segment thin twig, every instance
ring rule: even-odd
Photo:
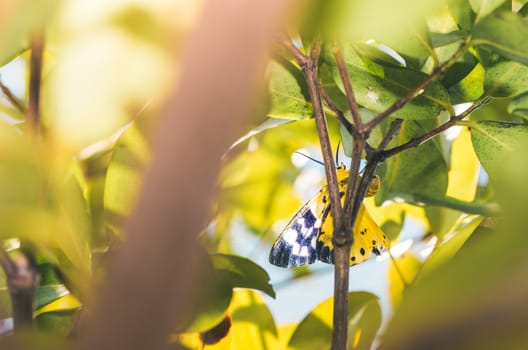
[[[0,81],[0,88],[3,93],[7,99],[17,110],[23,114],[27,113],[26,112],[26,108],[25,107],[12,92],[7,86],[3,84],[1,80]]]
[[[389,116],[406,105],[411,100],[422,93],[426,88],[446,72],[449,68],[468,48],[470,44],[465,43],[445,62],[434,70],[432,74],[430,75],[421,83],[415,88],[408,92],[409,93],[395,102],[384,111],[367,123],[365,125],[365,129],[370,131],[371,130]]]
[[[42,31],[38,31],[33,36],[31,42],[30,74],[30,76],[27,115],[27,120],[28,128],[32,130],[32,132],[35,136],[38,135],[40,127],[40,105],[41,85],[42,73],[43,57],[44,39]]]
[[[396,119],[391,122],[389,129],[378,146],[377,151],[383,151],[388,146],[391,141],[400,131],[403,120],[401,119]]]
[[[459,115],[451,117],[447,122],[428,132],[419,137],[413,138],[403,144],[396,147],[379,152],[378,156],[380,161],[383,161],[388,158],[404,151],[408,149],[417,147],[422,144],[428,141],[442,132],[446,130],[454,125],[459,121],[463,119],[475,110],[486,104],[490,101],[489,97],[485,96],[480,99],[473,104],[469,108]]]
[[[321,86],[320,87],[320,94],[331,111],[335,113],[337,118],[339,121],[353,137],[358,134],[357,130],[353,124],[348,121],[341,110],[337,108],[329,96],[325,89]]]
[[[360,117],[359,108],[354,95],[349,73],[340,47],[335,43],[332,50],[336,60],[337,65],[345,91],[350,110],[353,118],[354,124],[359,131],[363,130],[363,124]]]
[[[281,33],[276,36],[277,39],[276,42],[292,54],[299,65],[302,66],[306,64],[308,59],[301,51],[300,49],[296,47],[288,37]]]

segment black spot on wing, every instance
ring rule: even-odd
[[[334,252],[329,247],[324,245],[322,241],[318,241],[317,244],[317,249],[318,259],[322,262],[332,264],[334,264]]]

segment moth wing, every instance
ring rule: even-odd
[[[358,216],[353,231],[354,240],[351,248],[350,261],[350,265],[356,265],[370,258],[373,253],[379,255],[382,249],[388,247],[388,242],[386,237],[381,229],[372,218],[364,204],[362,204],[358,213]],[[326,263],[334,264],[334,247],[332,242],[333,226],[333,221],[331,213],[329,213],[324,221],[317,239],[317,252],[319,260]]]
[[[300,209],[290,221],[283,230],[272,247],[269,258],[271,264],[281,267],[295,267],[313,263],[317,260],[316,240],[321,224],[321,219],[318,214],[317,208],[322,201],[323,195],[320,193],[303,205]]]

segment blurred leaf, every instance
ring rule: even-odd
[[[502,98],[515,96],[528,90],[528,66],[523,65],[512,61],[501,61],[487,69],[484,84],[484,88],[487,95],[497,98]]]
[[[82,305],[77,298],[70,294],[67,294],[57,299],[42,307],[38,308],[34,311],[34,317],[38,316],[45,313],[52,312],[75,310],[80,309]]]
[[[473,23],[475,19],[475,15],[471,8],[468,0],[447,0],[448,6],[451,13],[461,30],[469,30],[473,27]]]
[[[230,284],[234,288],[247,288],[259,290],[269,295],[270,297],[275,298],[275,292],[269,282],[269,277],[266,271],[261,267],[248,259],[238,256],[223,254],[213,254],[211,257],[215,271],[215,275],[224,283]]]
[[[366,44],[361,42],[355,44],[354,47],[357,51],[359,55],[365,57],[370,60],[378,64],[385,65],[400,67],[404,66],[401,61],[397,60],[393,55],[390,55],[386,52],[380,49],[380,45],[376,46],[376,44]]]
[[[420,279],[427,275],[452,259],[462,247],[482,221],[484,217],[478,216],[462,216],[452,229],[446,236],[450,236],[443,242],[437,246],[430,256],[428,257],[423,266],[418,277]]]
[[[526,3],[519,9],[518,14],[524,17],[526,17],[528,14],[528,3]]]
[[[528,35],[528,24],[527,20],[514,13],[508,12],[499,12],[491,15],[485,18],[476,24],[473,31],[472,43],[475,45],[482,45],[491,49],[507,58],[528,65],[528,43],[525,39]]]
[[[29,40],[31,35],[37,30],[41,30],[60,7],[62,1],[54,0],[44,2],[33,0],[21,0],[19,1],[7,1],[0,3],[0,23],[3,23],[0,27],[0,67],[4,65],[19,55],[29,47]]]
[[[457,30],[447,33],[440,33],[434,32],[430,33],[432,46],[435,48],[441,47],[450,44],[457,42],[462,41],[471,34],[465,30]]]
[[[12,315],[11,304],[11,300],[10,295],[7,289],[6,280],[4,271],[0,267],[0,319],[10,318]]]
[[[37,289],[35,300],[35,309],[37,310],[54,301],[69,294],[68,288],[62,284],[55,284],[53,285],[48,285],[42,286]]]
[[[83,36],[74,31],[61,46],[61,53],[57,58],[56,66],[47,79],[47,90],[44,114],[51,117],[49,122],[53,125],[53,137],[65,151],[75,154],[89,145],[113,135],[143,111],[146,105],[155,105],[162,100],[170,82],[174,75],[171,63],[165,52],[158,47],[132,37],[125,32],[114,28],[102,28],[95,26],[83,31]],[[80,65],[86,68],[80,70]]]
[[[370,61],[364,57],[359,56],[351,45],[343,46],[343,52],[357,102],[361,105],[375,112],[382,112],[421,83],[428,76],[423,73],[404,68],[382,66]],[[444,109],[450,109],[449,96],[440,83],[433,83],[421,94],[409,102],[406,106],[392,114],[393,118],[410,119],[423,119],[436,117]],[[329,49],[324,52],[324,61],[332,73],[333,80],[321,75],[322,87],[329,88],[331,92],[336,85],[344,93],[344,89],[337,66]]]
[[[348,348],[353,349],[361,349],[370,348],[375,335],[377,332],[381,323],[381,310],[378,303],[378,299],[375,295],[365,292],[351,292],[349,295],[349,307],[348,311],[349,317],[349,336],[350,342]],[[294,332],[289,342],[288,349],[301,349],[305,350],[316,349],[324,349],[330,347],[333,321],[333,298],[329,298],[317,306],[303,319]]]
[[[149,152],[146,140],[140,129],[136,124],[132,124],[128,128],[120,137],[116,144],[107,170],[104,197],[104,208],[108,223],[116,229],[120,226],[123,218],[129,214],[133,206],[141,184],[142,178],[142,170],[149,160]]]
[[[49,334],[57,335],[65,338],[69,336],[74,326],[76,321],[77,313],[76,309],[72,310],[68,310],[49,312],[39,314],[35,317],[35,321],[36,327],[40,330],[44,331]]]
[[[233,293],[233,300],[229,308],[232,319],[232,350],[237,350],[256,349],[254,350],[276,349],[277,339],[277,331],[273,317],[262,298],[257,292],[246,290],[238,290]]]
[[[342,9],[341,13],[335,14],[333,27],[335,31],[333,37],[342,37],[347,40],[358,41],[365,41],[371,39],[388,46],[406,56],[417,58],[424,58],[431,54],[431,50],[427,28],[425,24],[425,17],[429,14],[440,8],[440,3],[436,1],[422,1],[418,2],[410,0],[364,0],[348,2],[346,8]]]
[[[480,121],[476,122],[469,122],[463,123],[471,128],[473,146],[478,157],[482,165],[490,177],[494,179],[502,167],[504,161],[512,156],[512,152],[518,147],[528,138],[528,125],[502,122],[488,121]]]
[[[254,136],[262,132],[275,127],[285,124],[293,122],[293,120],[289,119],[283,119],[272,117],[266,120],[262,123],[245,134],[232,144],[229,150],[231,150],[240,144]]]
[[[528,119],[528,93],[523,93],[522,95],[516,96],[508,106],[508,113],[515,114],[520,116],[526,119]]]
[[[396,310],[400,304],[406,288],[412,284],[422,265],[419,259],[412,254],[408,253],[404,253],[403,255],[391,261],[389,267],[388,273],[389,285],[389,294],[392,305]]]
[[[404,151],[386,160],[380,167],[378,173],[382,181],[381,189],[375,199],[378,204],[388,200],[392,200],[399,197],[412,201],[412,196],[417,195],[438,197],[444,195],[446,191],[448,178],[448,171],[446,163],[440,151],[434,142],[428,142],[417,148]],[[400,134],[391,141],[391,147],[401,144],[414,137],[424,134],[425,130],[420,125],[413,121],[407,121],[402,124]]]
[[[528,285],[525,278],[527,272],[526,267],[528,262],[525,248],[528,238],[525,233],[528,219],[524,212],[527,205],[528,189],[526,185],[528,156],[524,149],[519,149],[512,157],[504,158],[499,176],[501,206],[505,206],[502,223],[495,233],[481,237],[445,265],[427,274],[405,293],[403,301],[386,330],[381,349],[522,349],[528,341],[524,325],[528,319],[528,308],[524,301],[528,290]]]
[[[268,67],[269,82],[268,87],[271,99],[271,105],[267,116],[272,117],[286,119],[301,119],[312,118],[313,114],[312,104],[311,104],[307,86],[305,82],[304,77],[300,70],[290,62],[281,59],[280,61],[275,60],[270,63]]]
[[[486,16],[491,13],[502,5],[507,1],[505,0],[469,0],[469,2],[473,10],[477,15],[477,20]]]
[[[157,17],[146,8],[133,4],[122,9],[110,18],[110,23],[127,32],[137,38],[149,44],[169,45],[168,38],[169,28],[165,28],[158,17]]]

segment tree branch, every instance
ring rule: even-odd
[[[348,121],[345,117],[343,112],[339,109],[335,105],[324,88],[321,86],[319,86],[321,96],[330,110],[335,113],[338,120],[354,138],[358,133],[357,130],[353,124]]]
[[[3,93],[8,100],[20,113],[25,114],[26,114],[26,109],[25,107],[12,92],[7,86],[3,84],[1,80],[0,81],[0,88]]]
[[[432,74],[428,76],[425,80],[407,94],[395,102],[383,112],[367,123],[365,125],[365,129],[369,131],[371,130],[380,123],[387,118],[387,117],[403,107],[407,103],[415,97],[419,95],[431,84],[446,72],[449,68],[468,48],[470,44],[465,43],[445,62],[434,70]]]
[[[27,121],[28,129],[32,130],[31,133],[36,137],[40,131],[40,100],[43,57],[44,39],[42,31],[38,31],[33,36],[31,40],[30,76],[28,105],[27,112]]]
[[[319,137],[329,192],[332,213],[334,220],[335,227],[342,226],[342,207],[340,201],[337,177],[334,162],[324,110],[322,104],[318,79],[317,61],[319,56],[320,44],[314,43],[310,57],[305,56],[298,62],[304,75],[307,84],[314,111],[314,117]]]
[[[347,99],[352,115],[354,123],[357,129],[361,132],[363,132],[363,124],[360,117],[359,108],[354,95],[352,85],[350,79],[349,73],[340,47],[335,43],[332,49],[335,57],[340,76],[344,86]]]
[[[475,110],[486,104],[490,102],[490,97],[484,96],[462,113],[459,115],[451,117],[450,120],[443,124],[419,137],[413,138],[407,142],[403,144],[393,148],[386,150],[381,150],[377,156],[382,161],[388,158],[404,151],[408,149],[417,147],[422,144],[428,141],[442,132],[446,130],[454,125],[459,121],[463,119]]]
[[[12,309],[14,328],[14,332],[33,326],[33,302],[35,293],[38,285],[39,277],[33,263],[25,254],[18,252],[16,258],[12,259],[4,249],[0,249],[0,265],[5,274],[7,287],[10,295]]]

